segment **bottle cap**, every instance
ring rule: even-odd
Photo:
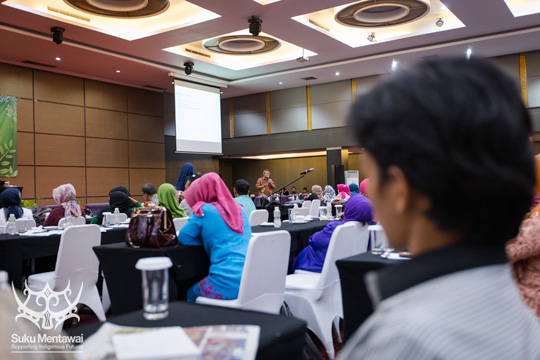
[[[12,219],[15,220],[15,215],[14,214],[10,214],[10,215],[9,219],[12,220]]]
[[[135,265],[136,269],[150,271],[161,270],[169,268],[173,265],[171,259],[168,257],[150,257],[146,258],[139,259]]]
[[[7,283],[9,280],[9,276],[7,272],[3,270],[1,271],[0,272],[0,283]]]

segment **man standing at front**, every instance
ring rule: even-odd
[[[271,195],[271,194],[276,187],[272,179],[270,179],[270,172],[267,168],[263,172],[263,176],[257,180],[256,187],[259,196],[267,196]]]

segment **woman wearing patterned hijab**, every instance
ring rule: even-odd
[[[324,200],[325,204],[332,203],[334,200],[336,196],[336,194],[334,188],[330,185],[326,185],[324,192]]]
[[[66,211],[69,211],[70,215],[74,217],[79,217],[84,213],[80,207],[75,200],[76,198],[76,192],[72,184],[67,184],[61,185],[53,190],[53,199],[59,206],[51,211],[47,218],[45,219],[44,226],[57,226],[60,219],[64,218]]]

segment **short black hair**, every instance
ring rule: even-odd
[[[152,195],[156,194],[157,192],[156,187],[151,183],[146,183],[142,186],[142,190],[143,194]]]
[[[242,179],[238,179],[235,183],[234,187],[236,191],[239,195],[247,195],[250,187],[249,183],[246,180]]]
[[[187,178],[186,183],[189,182],[190,185],[196,180],[203,176],[202,175],[201,172],[197,172],[188,177],[188,180]]]
[[[492,65],[479,59],[443,58],[422,61],[412,68],[398,72],[357,99],[350,114],[350,121],[361,145],[373,156],[380,170],[381,186],[386,182],[388,167],[394,165],[401,169],[412,187],[429,198],[431,207],[427,214],[441,230],[458,232],[464,241],[486,245],[500,246],[517,234],[519,226],[531,203],[534,183],[534,162],[532,149],[528,137],[531,130],[530,119],[519,93],[517,85],[510,77]]]

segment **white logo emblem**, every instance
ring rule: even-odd
[[[30,320],[40,329],[55,329],[66,320],[70,318],[75,318],[80,322],[80,318],[76,313],[76,307],[82,294],[83,286],[81,282],[81,288],[75,300],[71,301],[68,295],[71,295],[70,281],[62,292],[53,291],[47,283],[42,291],[34,291],[29,288],[27,283],[25,283],[25,288],[22,294],[26,295],[26,299],[23,303],[19,298],[12,283],[12,287],[16,302],[18,303],[18,310],[19,314],[15,317],[16,322],[20,317]],[[32,304],[32,309],[28,306],[32,298],[35,298]]]

